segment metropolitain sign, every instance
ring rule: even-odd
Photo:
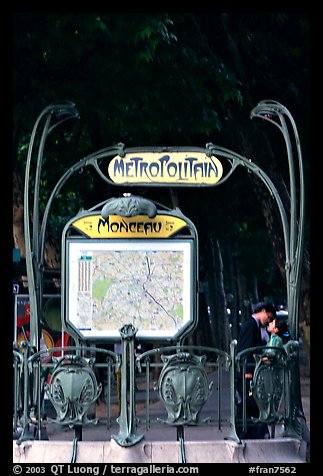
[[[114,157],[109,164],[108,171],[111,180],[117,184],[165,184],[206,185],[214,185],[221,179],[223,172],[223,168],[221,162],[214,156],[209,156],[201,152],[174,152],[168,153],[154,152],[127,153],[124,157],[120,156]]]

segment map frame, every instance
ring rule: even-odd
[[[137,330],[137,338],[145,340],[156,340],[160,341],[177,339],[192,326],[196,317],[194,292],[196,280],[196,269],[194,240],[190,238],[154,239],[97,239],[71,236],[66,239],[65,276],[65,302],[63,312],[65,325],[72,328],[82,339],[94,339],[114,342],[120,338],[120,330],[123,325],[132,323]],[[99,258],[98,263],[113,259],[114,256],[127,260],[126,264],[147,260],[151,254],[160,261],[167,263],[167,272],[164,271],[167,281],[168,290],[176,288],[178,294],[175,300],[181,303],[181,317],[174,323],[174,315],[169,320],[167,315],[162,311],[157,325],[148,312],[144,320],[139,322],[134,319],[126,317],[115,320],[114,324],[101,324],[100,319],[93,325],[94,305],[92,284],[86,287],[86,291],[91,294],[92,298],[88,313],[84,312],[84,319],[88,321],[80,323],[80,312],[78,312],[77,303],[81,298],[83,287],[79,288],[81,281],[79,270],[87,260],[91,261],[94,257]],[[115,288],[113,296],[121,309],[125,308],[125,290],[121,288],[124,284],[123,275],[116,274],[113,284]],[[138,276],[134,275],[134,279],[142,286],[139,280],[147,282],[148,276],[136,266]],[[173,270],[168,268],[174,260],[174,256],[182,259],[181,265],[176,265]],[[168,296],[165,296],[159,307],[167,312]],[[137,286],[130,282],[128,293]],[[152,294],[151,304],[157,301]],[[160,289],[158,280],[156,292]],[[106,298],[106,304],[113,301]],[[176,275],[176,282],[171,278]],[[81,304],[80,309],[87,308]],[[112,267],[108,265],[109,273]],[[107,319],[102,316],[102,322]],[[145,306],[149,306],[145,299]],[[103,272],[99,268],[98,273]],[[162,273],[160,279],[164,279]],[[130,259],[128,253],[132,254]],[[120,286],[120,290],[116,287]]]

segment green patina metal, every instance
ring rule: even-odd
[[[211,387],[213,382],[209,384],[207,374],[204,366],[205,356],[198,356],[182,352],[169,356],[161,356],[164,365],[161,372],[158,383],[159,395],[165,406],[168,414],[167,420],[158,420],[168,424],[173,425],[177,427],[177,436],[181,446],[181,452],[182,462],[185,463],[186,459],[184,443],[184,425],[197,425],[200,411],[207,400],[210,394]]]
[[[27,342],[23,342],[18,350],[14,349],[14,361],[15,375],[17,379],[14,386],[14,399],[17,406],[14,410],[15,418],[15,424],[14,429],[16,429],[19,421],[22,430],[17,442],[19,444],[24,441],[31,439],[34,439],[34,433],[30,428],[31,419],[30,417],[30,413],[33,403],[31,399],[29,367],[28,359],[30,355],[30,347]]]
[[[153,388],[158,391],[161,400],[164,404],[168,416],[166,420],[158,419],[156,420],[175,427],[177,432],[177,438],[180,444],[182,462],[186,462],[184,430],[186,426],[208,425],[212,424],[210,416],[201,417],[202,410],[206,402],[215,394],[213,404],[216,409],[218,430],[222,430],[224,421],[222,415],[222,403],[224,399],[222,380],[222,371],[230,372],[230,382],[234,380],[234,360],[228,353],[216,348],[205,346],[179,345],[160,347],[147,351],[137,357],[137,366],[140,373],[146,367],[146,430],[150,429],[151,423],[149,412],[150,399],[149,394],[150,383],[149,374],[152,366],[159,365],[150,363],[160,354],[162,361],[158,381]],[[229,426],[229,433],[226,438],[239,442],[235,429],[234,403],[227,422]],[[215,372],[216,379],[210,382],[208,372]],[[229,391],[234,394],[234,384]]]
[[[283,356],[277,355],[275,360],[265,361],[263,355],[255,355],[256,363],[253,379],[251,383],[251,389],[259,409],[259,417],[253,421],[271,424],[277,422],[279,417],[278,409],[281,401],[283,390],[285,387],[284,383],[285,371],[285,362]]]
[[[65,355],[60,358],[53,357],[55,365],[49,381],[46,385],[46,392],[55,409],[57,414],[57,418],[51,421],[73,427],[77,425],[93,423],[97,423],[96,418],[88,419],[88,413],[98,398],[102,389],[102,383],[98,384],[93,369],[93,359],[89,359],[76,355]]]
[[[123,197],[109,199],[106,203],[102,209],[101,214],[105,220],[108,216],[108,215],[115,214],[120,216],[127,217],[139,215],[146,215],[150,218],[156,217],[157,212],[157,208],[155,204],[151,201],[140,197],[131,195]]]
[[[120,428],[118,435],[111,435],[120,446],[131,446],[142,440],[143,435],[137,435],[136,432],[137,423],[135,403],[135,370],[134,343],[136,332],[136,330],[132,324],[125,324],[120,330],[122,346],[121,388],[121,410],[120,415],[117,420]]]
[[[14,350],[14,366],[19,377],[16,382],[15,413],[16,425],[23,428],[17,443],[32,439],[42,439],[41,414],[41,394],[37,390],[41,388],[41,380],[47,377],[46,369],[50,370],[52,376],[46,386],[46,390],[57,412],[57,417],[54,421],[60,425],[73,427],[76,432],[85,424],[95,423],[95,418],[88,418],[89,411],[101,392],[101,385],[98,385],[94,376],[95,358],[82,358],[79,353],[88,354],[102,351],[107,355],[107,412],[110,406],[111,366],[112,360],[115,373],[121,367],[121,391],[120,414],[116,421],[119,425],[119,433],[112,436],[120,446],[133,446],[144,438],[144,434],[138,434],[138,419],[136,413],[136,368],[141,372],[146,368],[147,413],[146,430],[150,428],[149,403],[151,359],[158,354],[163,355],[158,382],[155,388],[158,392],[167,412],[167,419],[162,422],[176,428],[178,439],[181,445],[182,461],[185,461],[184,430],[185,426],[208,425],[212,422],[207,418],[201,420],[200,415],[203,407],[213,394],[214,382],[217,382],[216,391],[217,397],[213,404],[217,406],[219,418],[218,429],[222,428],[221,408],[223,397],[221,370],[229,372],[230,376],[230,398],[229,431],[224,437],[240,443],[235,428],[235,369],[244,365],[249,352],[255,352],[255,370],[252,390],[259,407],[259,420],[271,425],[282,424],[284,429],[283,436],[301,439],[301,427],[295,432],[293,408],[291,404],[291,388],[289,384],[294,369],[296,341],[289,342],[282,353],[283,357],[272,361],[269,366],[262,361],[259,348],[248,349],[235,356],[236,340],[231,343],[231,355],[213,347],[181,345],[160,347],[146,352],[135,358],[135,343],[136,329],[130,324],[123,327],[120,331],[122,342],[122,357],[110,351],[94,347],[77,346],[62,348],[58,347],[33,353],[25,341],[20,348]],[[49,364],[44,362],[43,354],[59,350],[68,353]],[[207,370],[217,370],[218,379],[209,383]],[[278,407],[281,398],[282,408]],[[111,418],[108,412],[107,421]],[[212,353],[216,359],[211,359]],[[72,351],[77,353],[71,356]]]
[[[14,432],[20,430],[17,444],[30,439],[43,439],[44,430],[42,419],[42,406],[44,402],[44,391],[49,396],[57,415],[57,419],[47,419],[61,425],[74,428],[80,439],[82,425],[97,422],[96,418],[88,418],[88,414],[92,411],[92,407],[100,395],[102,389],[95,376],[94,367],[105,367],[107,374],[107,386],[106,390],[107,408],[106,422],[109,429],[111,422],[110,410],[111,400],[111,370],[113,366],[116,372],[120,366],[120,357],[112,351],[96,347],[79,346],[57,347],[36,352],[30,347],[29,343],[23,341],[19,349],[15,344],[14,355],[14,419],[13,424]],[[102,352],[106,357],[106,364],[96,364],[95,359],[82,356],[89,354],[94,355]],[[50,363],[45,363],[42,356],[55,353],[60,352],[63,356],[58,358],[52,357]]]
[[[159,395],[165,406],[168,414],[167,420],[158,420],[164,423],[172,425],[177,427],[177,438],[180,442],[182,463],[186,463],[186,458],[184,442],[184,425],[196,425],[199,423],[198,418],[201,410],[210,395],[212,383],[208,384],[208,377],[204,365],[206,357],[193,355],[188,352],[179,352],[169,356],[161,355],[164,365],[160,374],[157,386],[159,390]]]
[[[227,438],[229,440],[235,441],[240,443],[240,439],[237,434],[236,429],[236,419],[235,415],[236,411],[235,402],[236,397],[235,384],[235,372],[236,368],[235,361],[235,357],[237,341],[234,339],[230,344],[230,432]]]
[[[178,338],[175,346],[162,347],[145,353],[136,359],[134,346],[137,330],[132,324],[124,323],[119,332],[122,346],[121,365],[121,396],[118,435],[111,435],[122,446],[133,446],[144,437],[137,434],[138,421],[136,416],[135,395],[135,369],[146,367],[147,398],[146,403],[146,430],[150,426],[149,407],[149,387],[150,357],[160,352],[163,362],[157,388],[167,411],[167,419],[163,422],[177,428],[182,454],[182,462],[186,461],[184,446],[184,426],[200,424],[199,418],[201,410],[211,394],[211,386],[208,382],[206,369],[208,362],[203,353],[214,352],[218,355],[218,370],[222,365],[230,374],[230,432],[227,438],[239,441],[235,429],[235,372],[237,368],[245,369],[247,354],[254,353],[255,369],[252,385],[252,391],[259,409],[259,417],[255,420],[274,425],[281,421],[284,426],[284,435],[302,439],[302,422],[305,418],[301,407],[298,340],[298,312],[304,236],[304,185],[302,159],[297,128],[291,115],[285,107],[274,101],[261,101],[251,112],[251,118],[257,117],[270,122],[280,130],[285,140],[289,168],[291,207],[290,212],[285,210],[279,193],[267,174],[250,159],[229,150],[210,143],[205,148],[165,147],[127,149],[121,144],[98,151],[77,162],[61,177],[53,190],[45,208],[41,225],[39,218],[39,194],[42,160],[47,136],[60,123],[79,116],[73,103],[51,105],[44,109],[37,119],[33,129],[27,157],[24,198],[24,214],[26,245],[26,258],[30,303],[30,343],[23,342],[20,347],[14,344],[14,430],[21,426],[21,433],[16,443],[37,437],[41,439],[41,407],[44,388],[57,412],[56,422],[76,428],[95,420],[88,418],[89,411],[102,390],[96,379],[94,371],[95,361],[84,356],[89,349],[96,353],[98,349],[84,346],[77,332],[72,333],[76,343],[74,348],[56,348],[67,353],[47,366],[42,360],[43,355],[54,350],[40,351],[40,334],[42,318],[44,247],[47,222],[53,200],[70,177],[90,164],[108,184],[115,184],[101,171],[100,164],[116,155],[123,158],[128,154],[140,152],[202,152],[208,157],[216,156],[226,160],[231,168],[218,184],[225,182],[238,166],[242,166],[260,178],[276,201],[282,222],[285,250],[287,294],[291,340],[273,361],[265,364],[259,349],[251,348],[235,356],[236,341],[231,342],[230,355],[217,349],[203,347],[185,346],[184,341],[197,325],[197,301],[194,297],[194,320]],[[94,207],[92,211],[101,206],[102,220],[110,214],[118,214],[124,217],[135,216],[141,213],[153,218],[157,211],[155,203],[142,198],[129,196],[122,199],[110,199]],[[37,156],[33,211],[33,239],[30,238],[29,187],[32,154],[37,130],[41,120],[45,120]],[[295,167],[287,121],[291,126],[296,145],[299,182],[297,185]],[[119,355],[107,352],[115,363],[108,362],[108,401],[110,397],[111,364],[116,370],[120,364]],[[198,247],[197,233],[194,224],[185,217],[190,234]],[[220,415],[221,399],[221,372],[218,376],[218,406]],[[246,384],[243,388],[244,411],[243,421],[246,425]],[[52,372],[49,383],[45,385],[46,370],[50,367]],[[168,209],[167,213],[183,217],[180,211]],[[157,186],[176,186],[176,183],[162,183]],[[108,407],[107,423],[109,427],[110,416]],[[197,292],[194,286],[190,292]],[[199,274],[196,269],[196,282]],[[197,250],[195,258],[198,264]]]
[[[250,389],[247,389],[247,380],[243,378],[243,428],[246,429],[247,423],[246,405],[248,392],[251,391],[259,410],[259,416],[256,418],[252,417],[248,424],[260,422],[265,423],[269,425],[274,424],[281,423],[283,427],[282,436],[302,439],[302,426],[295,414],[294,398],[292,394],[293,388],[291,384],[295,370],[295,364],[297,363],[298,345],[298,341],[289,341],[282,349],[278,348],[266,348],[267,351],[270,350],[270,354],[266,353],[262,347],[255,347],[246,349],[235,356],[236,368],[243,376],[246,372],[247,361],[250,355],[254,357],[255,366],[253,375],[253,379],[250,385]]]
[[[194,355],[184,352],[180,352],[170,356],[161,355],[164,365],[160,374],[157,386],[161,400],[163,401],[167,410],[168,416],[167,420],[162,422],[173,425],[194,425],[198,424],[198,418],[200,411],[207,400],[210,394],[212,384],[208,384],[208,379],[204,364],[207,357]]]

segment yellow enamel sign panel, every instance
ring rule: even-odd
[[[100,214],[84,216],[74,221],[72,225],[90,238],[168,238],[188,224],[182,219],[174,216],[166,215],[158,215],[154,218],[150,218],[144,215],[140,215],[132,217],[123,217],[116,215],[109,215],[105,220]]]
[[[108,172],[111,179],[114,183],[121,184],[137,183],[144,184],[182,184],[191,185],[214,185],[221,179],[223,172],[223,168],[221,163],[215,156],[208,156],[204,153],[200,152],[174,152],[170,153],[150,152],[139,152],[135,153],[127,154],[123,157],[119,156],[114,157],[111,161],[108,168]]]

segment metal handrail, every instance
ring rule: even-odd
[[[89,355],[88,360],[92,360],[94,368],[105,368],[107,373],[107,412],[106,429],[110,430],[112,422],[110,410],[112,405],[111,394],[111,388],[112,368],[116,374],[121,365],[122,358],[123,357],[107,349],[89,346],[55,347],[34,352],[27,343],[23,343],[20,348],[14,347],[14,368],[16,368],[14,375],[15,394],[14,405],[14,430],[19,427],[18,423],[19,415],[22,428],[21,434],[17,441],[18,444],[29,439],[41,439],[43,426],[41,410],[43,397],[39,391],[42,372],[46,370],[51,372],[60,361],[68,360],[72,356]],[[151,359],[158,354],[165,355],[174,352],[178,354],[205,356],[205,368],[217,371],[217,398],[215,412],[217,416],[218,429],[222,431],[222,425],[224,421],[222,413],[222,401],[224,401],[224,390],[222,378],[222,370],[230,371],[230,382],[229,395],[230,403],[229,424],[230,434],[224,438],[240,441],[235,431],[235,386],[234,377],[236,370],[244,366],[244,362],[248,355],[260,353],[262,349],[258,347],[247,349],[235,355],[235,340],[231,346],[231,355],[219,349],[208,347],[190,345],[161,347],[147,351],[133,359],[132,365],[135,385],[140,374],[145,367],[145,386],[144,390],[146,395],[145,424],[145,429],[147,433],[152,426],[150,411],[150,396],[151,378],[150,374],[153,368],[163,369],[163,363],[151,363]],[[284,374],[283,388],[284,410],[277,418],[277,423],[283,422],[285,426],[285,436],[301,437],[293,429],[292,421],[293,417],[290,402],[290,379],[291,365],[295,358],[295,342],[289,342],[285,349],[277,351],[283,356],[283,363],[286,367]],[[51,362],[43,362],[42,356],[62,352],[61,356],[56,358]],[[107,358],[107,363],[95,362],[95,355],[102,352]],[[133,406],[135,410],[135,393],[130,392],[127,398],[134,398]],[[209,425],[211,422],[198,421],[197,426]],[[214,361],[210,356],[206,357],[206,354],[214,354],[218,358]],[[31,424],[36,426],[36,431],[32,431]],[[133,433],[136,438],[136,428],[132,428]],[[137,421],[135,413],[132,420]],[[103,423],[104,418],[98,420]],[[138,369],[138,375],[134,370]],[[23,382],[22,388],[19,382]],[[60,424],[65,425],[64,420]],[[19,399],[19,390],[21,394]]]

